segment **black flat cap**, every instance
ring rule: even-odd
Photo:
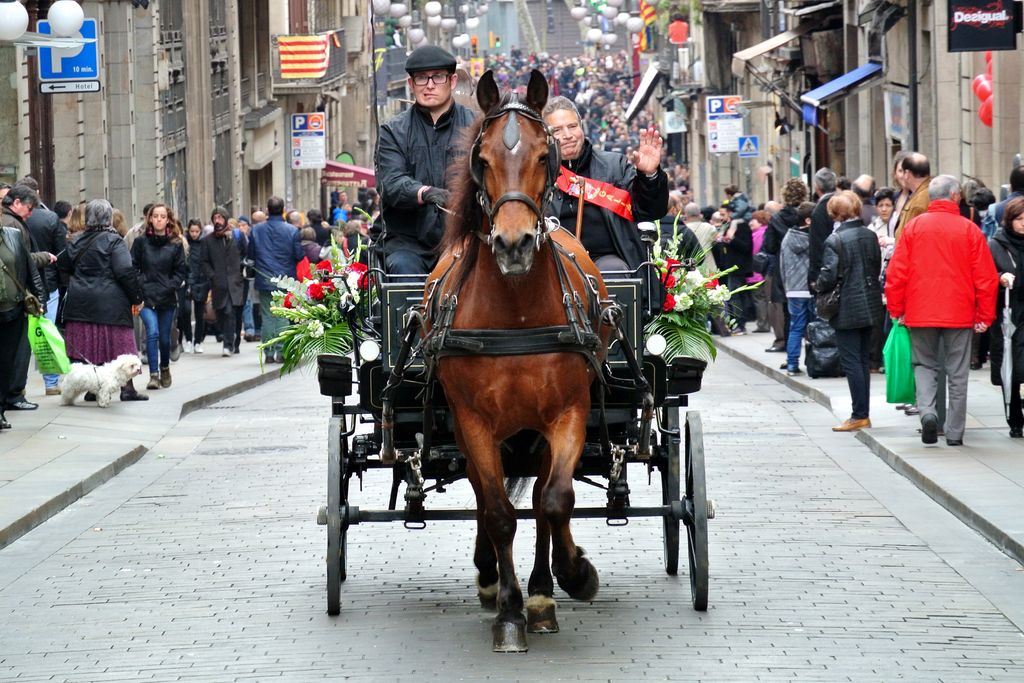
[[[456,68],[456,60],[454,56],[442,48],[431,45],[416,48],[407,59],[405,70],[410,74],[422,71],[437,69],[445,69],[453,73]]]

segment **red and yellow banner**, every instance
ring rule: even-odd
[[[564,193],[573,197],[580,197],[580,185],[583,184],[585,201],[610,210],[628,221],[633,221],[631,196],[629,192],[606,182],[590,179],[571,172],[563,166],[556,181],[556,186]]]
[[[651,47],[652,38],[650,26],[656,22],[656,12],[654,8],[644,0],[640,0],[639,5],[639,15],[644,23],[644,29],[638,33],[638,43],[640,51],[648,51]]]
[[[302,79],[321,78],[326,75],[329,65],[329,35],[301,35],[279,36],[278,42],[280,61],[280,71],[282,79]]]

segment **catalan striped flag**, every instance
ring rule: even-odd
[[[653,38],[651,26],[656,22],[656,12],[654,8],[644,0],[640,0],[639,5],[639,16],[643,20],[645,28],[639,34],[639,51],[646,51],[650,49],[653,43]]]
[[[301,35],[279,36],[278,42],[280,61],[281,79],[302,79],[321,78],[326,75],[329,65],[330,52],[329,47],[329,35]]]

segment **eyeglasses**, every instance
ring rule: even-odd
[[[440,85],[446,83],[451,78],[451,74],[447,73],[436,73],[431,75],[423,74],[417,74],[412,76],[412,80],[415,85],[422,86],[427,85],[431,80],[435,85]]]

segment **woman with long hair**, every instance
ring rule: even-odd
[[[112,226],[113,209],[106,199],[94,199],[85,206],[82,221],[84,228],[59,256],[56,263],[58,270],[69,281],[62,311],[67,355],[71,361],[100,365],[113,360],[123,354],[137,354],[133,328],[133,317],[141,308],[143,294],[128,248]],[[130,379],[121,389],[121,401],[148,400],[147,396],[136,391]]]
[[[829,217],[841,225],[825,240],[822,264],[814,289],[821,295],[839,289],[839,310],[828,322],[836,331],[841,364],[847,379],[852,401],[851,417],[834,427],[832,431],[847,432],[871,427],[869,416],[870,375],[869,362],[872,328],[883,313],[880,281],[881,253],[877,235],[865,226],[861,218],[862,206],[860,198],[847,189],[836,193],[828,200],[827,209]]]
[[[133,242],[131,253],[134,264],[139,274],[144,298],[144,306],[141,312],[141,317],[146,330],[147,358],[151,377],[146,388],[152,390],[171,387],[172,380],[169,368],[171,351],[171,332],[177,307],[177,291],[184,284],[186,276],[186,259],[180,227],[171,208],[161,202],[152,205],[145,219],[144,234]]]
[[[204,245],[203,226],[200,220],[193,218],[188,221],[185,237],[188,245],[188,271],[185,303],[179,302],[179,330],[185,341],[183,350],[187,353],[203,354],[202,343],[205,338],[205,306],[210,287],[202,264]],[[192,332],[192,319],[196,327]]]
[[[999,277],[998,311],[990,333],[990,369],[992,384],[1002,385],[1001,367],[1004,353],[1011,353],[1013,359],[1009,410],[1007,418],[1010,438],[1024,438],[1024,413],[1020,395],[1021,381],[1024,376],[1024,305],[1024,278],[1019,286],[1016,282],[1024,270],[1024,198],[1017,197],[1008,203],[1004,211],[1003,224],[989,240],[989,244]],[[1008,288],[1011,320],[1016,328],[1010,349],[1005,348],[1002,326],[1002,310]]]

